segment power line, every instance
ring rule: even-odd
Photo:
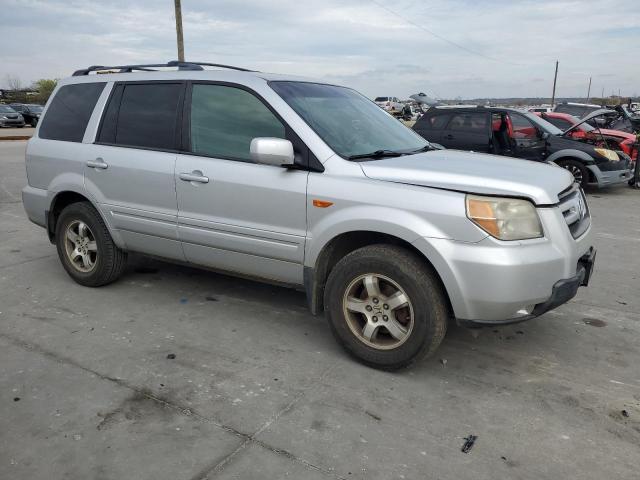
[[[421,25],[407,18],[377,1],[375,0],[368,0],[372,3],[391,14],[399,18],[405,22],[447,43],[472,55],[474,55],[493,61],[513,65],[520,65],[515,63],[498,59],[468,48],[458,43],[448,39]]]

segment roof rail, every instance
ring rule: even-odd
[[[168,62],[165,64],[144,64],[132,65],[106,66],[96,65],[74,71],[73,76],[80,76],[87,75],[92,72],[99,72],[104,71],[117,70],[117,73],[129,73],[135,71],[157,71],[157,68],[166,67],[176,67],[180,70],[184,70],[199,71],[204,70],[203,66],[209,66],[247,72],[252,71],[248,69],[227,65],[203,62],[183,62],[174,60]]]

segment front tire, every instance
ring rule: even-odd
[[[331,329],[336,339],[350,354],[363,363],[376,368],[394,370],[406,367],[435,352],[445,335],[448,318],[448,304],[436,273],[417,255],[403,248],[391,245],[374,245],[361,248],[347,255],[338,262],[329,275],[325,291],[324,303]]]
[[[558,165],[567,170],[573,175],[576,182],[579,183],[582,188],[587,187],[589,178],[588,169],[582,163],[576,160],[569,159],[567,160],[558,161]]]
[[[126,265],[127,253],[116,246],[104,222],[94,207],[86,202],[79,202],[68,205],[61,213],[56,224],[55,237],[58,254],[64,268],[72,279],[83,286],[94,287],[105,285],[114,281],[121,275]]]

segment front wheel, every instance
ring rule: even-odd
[[[55,235],[57,251],[60,259],[65,269],[72,279],[83,286],[96,287],[105,285],[114,281],[120,276],[126,265],[127,253],[116,246],[104,222],[94,207],[85,201],[68,205],[61,213],[57,221]]]
[[[356,250],[339,261],[330,273],[325,291],[324,304],[332,331],[339,343],[352,355],[363,363],[378,368],[393,370],[405,367],[434,352],[442,341],[446,331],[448,316],[447,301],[435,272],[417,255],[400,247],[389,245],[373,245]]]
[[[583,188],[587,186],[589,178],[588,171],[584,164],[576,160],[567,159],[557,162],[559,166],[566,169],[573,175],[576,182],[580,184]]]

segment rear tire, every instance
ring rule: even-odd
[[[436,273],[417,255],[401,247],[380,244],[361,248],[347,255],[338,262],[330,273],[325,290],[324,303],[332,333],[347,352],[366,365],[387,370],[394,370],[406,367],[435,352],[445,335],[448,321],[448,303]]]
[[[574,177],[575,181],[579,183],[582,188],[586,187],[589,182],[589,174],[588,170],[584,165],[584,164],[576,160],[569,159],[565,160],[562,160],[556,163],[563,168],[567,169]]]
[[[126,266],[127,253],[116,246],[103,220],[95,208],[87,202],[80,202],[71,204],[62,210],[56,224],[55,237],[58,254],[64,268],[72,279],[83,286],[94,287],[103,286],[116,280],[122,273]]]

